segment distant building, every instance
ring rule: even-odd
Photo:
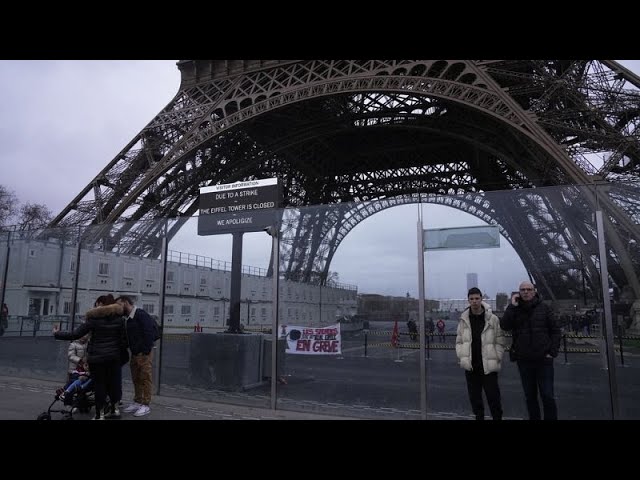
[[[5,303],[9,304],[11,319],[19,330],[32,327],[23,322],[32,322],[34,318],[55,321],[69,320],[72,309],[73,291],[78,253],[77,248],[54,240],[12,239],[5,293]],[[194,323],[212,329],[225,329],[230,307],[230,263],[176,251],[168,251],[165,290],[164,313],[165,333],[179,333],[192,331]],[[115,296],[128,295],[142,308],[152,315],[160,316],[160,292],[162,288],[162,260],[82,248],[80,252],[80,264],[76,302],[76,314],[81,318],[99,295],[111,293]],[[330,286],[321,286],[285,280],[280,280],[280,292],[279,321],[284,324],[305,325],[324,325],[333,323],[338,316],[357,314],[357,290],[355,286],[335,283]],[[266,276],[268,270],[242,265],[240,321],[245,325],[270,327],[272,320],[272,279]],[[0,241],[0,266],[4,267],[8,251],[6,242]],[[51,335],[51,325],[48,323],[43,335]]]
[[[466,277],[467,279],[467,290],[468,290],[474,287],[478,287],[478,277],[477,273],[467,273]]]
[[[415,298],[404,296],[386,296],[378,294],[373,294],[363,293],[357,295],[358,301],[357,310],[358,314],[365,316],[369,320],[379,320],[383,321],[394,320],[398,320],[405,321],[410,319],[417,320],[419,308],[419,300]],[[428,312],[438,310],[439,306],[439,302],[425,298],[425,311]]]
[[[438,299],[439,305],[439,310],[443,312],[461,312],[466,309],[469,305],[467,297],[462,299]],[[491,308],[492,310],[496,310],[496,299],[491,299],[483,298],[483,302],[487,303]]]

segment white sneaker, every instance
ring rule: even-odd
[[[142,405],[135,402],[133,402],[133,403],[127,406],[123,411],[126,413],[130,413],[139,410]]]
[[[133,415],[137,417],[148,415],[150,412],[150,407],[146,405],[141,405],[140,407]]]
[[[120,410],[118,407],[119,406],[115,406],[112,411],[108,414],[108,418],[120,418],[121,415]]]

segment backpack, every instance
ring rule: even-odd
[[[162,335],[162,328],[159,324],[157,320],[153,315],[152,317],[154,329],[154,335],[153,340],[154,342],[158,340],[159,340]]]

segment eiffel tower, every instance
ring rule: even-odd
[[[201,186],[277,176],[284,186],[284,207],[330,204],[330,209],[287,209],[282,228],[281,272],[290,280],[325,283],[333,255],[344,238],[361,221],[383,209],[414,202],[446,204],[500,226],[501,232],[514,247],[545,298],[573,298],[585,288],[596,299],[599,286],[597,234],[591,217],[597,201],[591,187],[598,186],[597,202],[604,213],[609,271],[614,284],[640,298],[638,233],[640,153],[640,77],[612,60],[181,60],[177,65],[182,75],[179,91],[166,107],[126,145],[50,224],[54,227],[86,226],[85,241],[101,241],[103,247],[134,255],[158,256],[164,228],[170,239],[197,210],[198,191]],[[559,190],[540,187],[567,186]]]

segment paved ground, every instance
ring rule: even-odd
[[[118,421],[127,420],[143,421],[154,420],[346,420],[351,418],[344,417],[278,410],[265,409],[227,404],[220,404],[167,396],[154,396],[152,402],[152,411],[150,415],[137,418],[130,414],[123,414]],[[54,392],[60,385],[56,382],[0,376],[0,420],[35,420],[40,413],[47,410],[54,397]],[[90,419],[91,415],[75,414],[74,419],[83,420]],[[131,390],[125,385],[124,399],[131,398]],[[62,419],[63,415],[59,413],[52,413],[52,420]],[[55,408],[59,408],[61,402],[56,402]]]

